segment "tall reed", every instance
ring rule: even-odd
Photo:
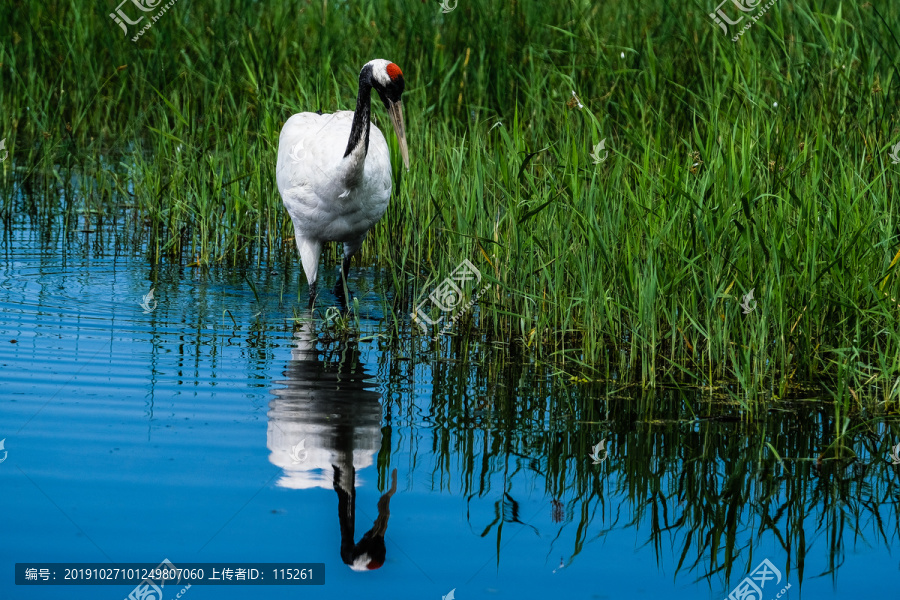
[[[279,127],[295,111],[353,109],[359,66],[376,56],[399,63],[409,84],[405,98],[413,167],[407,174],[396,165],[391,208],[364,245],[359,264],[385,268],[394,284],[392,331],[418,331],[408,313],[465,258],[474,263],[492,288],[453,334],[481,336],[507,345],[514,354],[542,360],[591,378],[614,377],[652,386],[673,382],[727,390],[743,405],[788,394],[799,382],[837,383],[879,404],[900,402],[900,299],[897,175],[888,153],[900,139],[897,105],[900,8],[894,4],[778,3],[734,44],[708,17],[713,5],[677,6],[665,3],[515,2],[460,0],[457,9],[444,15],[436,3],[404,1],[267,3],[181,0],[134,43],[109,17],[113,3],[11,2],[0,7],[0,134],[11,154],[1,165],[0,210],[7,227],[23,211],[52,225],[74,229],[106,220],[133,226],[147,259],[204,265],[266,263],[293,256],[292,231],[273,181]]]

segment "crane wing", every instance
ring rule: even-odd
[[[283,203],[294,223],[296,235],[307,240],[334,241],[361,243],[362,237],[384,215],[391,193],[391,170],[389,149],[381,131],[373,124],[370,129],[368,153],[355,153],[344,157],[352,126],[353,112],[344,111],[332,114],[301,113],[293,115],[285,124],[280,134],[276,170],[276,180]],[[359,160],[365,156],[361,171]]]
[[[276,179],[279,190],[283,196],[286,191],[294,187],[309,187],[314,188],[329,187],[336,175],[335,171],[340,166],[351,128],[353,113],[344,111],[332,114],[302,113],[293,115],[285,124],[280,134],[276,170]]]

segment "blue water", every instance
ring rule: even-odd
[[[296,264],[243,268],[151,267],[140,251],[113,250],[111,238],[44,234],[18,222],[0,244],[0,432],[7,454],[0,466],[0,598],[125,599],[134,586],[15,586],[12,565],[31,562],[324,562],[327,582],[322,586],[192,586],[182,598],[441,598],[454,590],[454,598],[723,598],[765,558],[780,571],[781,582],[765,584],[764,600],[791,584],[782,598],[897,598],[900,575],[898,508],[900,472],[886,457],[898,434],[897,420],[870,417],[850,443],[857,461],[815,461],[835,430],[830,409],[815,398],[773,411],[754,424],[693,418],[688,392],[662,391],[650,399],[598,384],[577,384],[546,366],[506,356],[502,344],[448,335],[439,352],[406,331],[395,341],[385,316],[392,289],[375,269],[355,268],[349,285],[359,300],[359,327],[349,339],[324,317],[334,299],[325,293],[314,316],[302,311]],[[585,451],[605,438],[606,457],[596,466]],[[785,466],[771,458],[766,441],[781,449]],[[155,295],[147,313],[139,304],[152,287]],[[735,559],[729,572],[723,564],[729,552]],[[165,600],[180,590],[167,587]],[[396,469],[396,490],[388,495]]]

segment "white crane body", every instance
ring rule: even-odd
[[[314,298],[319,258],[323,244],[333,241],[344,243],[343,274],[347,274],[350,259],[361,246],[367,233],[383,216],[387,208],[392,189],[390,152],[383,133],[370,122],[370,91],[373,86],[382,97],[398,136],[404,161],[409,166],[400,98],[403,88],[402,74],[397,66],[381,59],[365,64],[360,75],[360,85],[356,112],[342,111],[331,114],[299,113],[289,118],[280,134],[276,168],[277,187],[294,226],[295,238],[310,288],[310,303]]]

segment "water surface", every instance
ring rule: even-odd
[[[393,290],[374,268],[355,269],[349,283],[359,301],[359,322],[348,335],[324,317],[334,298],[325,293],[311,317],[298,299],[298,264],[227,267],[151,266],[146,257],[111,230],[63,235],[17,218],[0,243],[0,431],[8,456],[0,465],[0,598],[125,599],[132,587],[27,587],[13,585],[14,562],[324,562],[327,583],[320,587],[191,587],[185,598],[441,598],[453,590],[456,598],[680,598],[721,600],[766,558],[781,578],[764,584],[764,600],[791,584],[782,598],[896,597],[900,574],[898,563],[898,469],[887,456],[900,437],[896,418],[864,414],[845,422],[819,394],[785,401],[749,422],[718,396],[672,388],[645,394],[635,387],[574,381],[549,366],[511,358],[501,342],[447,335],[439,350],[408,331],[393,340],[384,317]],[[597,462],[587,455],[602,440]],[[140,306],[152,287],[153,300]]]

